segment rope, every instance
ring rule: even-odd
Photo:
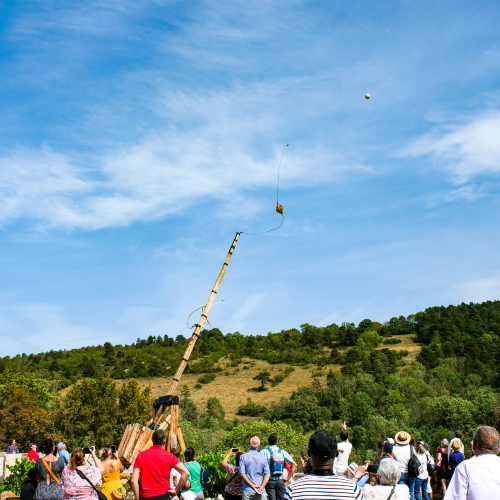
[[[284,222],[283,208],[282,207],[279,203],[279,181],[280,169],[284,153],[289,144],[287,144],[283,150],[280,160],[278,171],[277,190],[277,202],[276,211],[282,216],[282,220],[280,224],[276,227],[272,229],[259,233],[251,233],[240,231],[241,234],[254,235],[260,235],[268,233],[276,230],[280,228]]]
[[[196,325],[197,326],[196,324],[190,327],[189,324],[189,319],[193,313],[199,310],[199,309],[203,309],[203,313],[206,306],[207,305],[204,305],[200,307],[191,312],[187,320],[187,326],[189,329],[193,329]],[[212,327],[207,317],[206,319],[206,324],[207,322],[211,329]],[[212,305],[215,305],[219,303],[224,301],[226,299],[223,299],[214,304]]]

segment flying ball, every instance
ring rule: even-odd
[[[366,93],[368,94],[365,94],[365,99],[370,99],[370,94]]]

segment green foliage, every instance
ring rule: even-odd
[[[383,344],[386,345],[393,345],[397,344],[402,343],[402,340],[398,338],[396,338],[390,337],[392,338],[387,338],[383,340]]]
[[[109,378],[102,375],[95,379],[85,379],[73,387],[57,404],[54,410],[53,418],[56,428],[60,429],[70,448],[77,446],[94,445],[98,447],[106,444],[119,442],[127,424],[136,422],[144,425],[149,418],[153,401],[151,387],[146,387],[142,392],[139,385],[134,379],[124,384],[118,389],[115,383]]]
[[[271,375],[269,371],[263,371],[265,372],[261,372],[253,378],[253,380],[260,381],[262,384],[261,389],[262,387],[262,391],[265,387],[265,384],[269,383],[271,380]]]
[[[9,370],[5,370],[0,375],[0,384],[11,386],[25,390],[29,394],[34,397],[34,401],[37,406],[46,410],[47,410],[51,407],[53,399],[53,394],[51,384],[46,380],[32,376],[28,377],[18,373],[15,373]],[[0,399],[2,396],[2,391],[0,387]]]
[[[285,380],[289,375],[295,371],[294,367],[288,366],[282,371],[284,372],[281,373],[276,375],[272,378],[271,385],[274,387]]]
[[[37,406],[35,403],[36,399],[23,388],[18,388],[12,385],[8,385],[3,388],[0,402],[0,442],[6,450],[9,439],[16,439],[17,446],[22,450],[27,448],[31,440],[41,440],[47,431],[52,431],[49,416],[46,410]]]
[[[29,471],[35,466],[35,462],[26,458],[25,456],[20,459],[22,460],[16,459],[15,464],[11,466],[7,465],[7,469],[10,471],[10,475],[0,484],[0,492],[11,491],[15,493],[18,497],[20,495],[23,482]]]
[[[198,378],[198,383],[205,384],[207,384],[211,382],[216,379],[216,374],[214,373],[207,373],[202,376]]]
[[[205,494],[210,498],[215,498],[219,494],[223,494],[223,487],[225,482],[226,476],[225,470],[222,466],[222,457],[220,453],[210,452],[202,455],[198,455],[198,460],[202,467],[206,469],[210,472],[210,481],[205,490]]]
[[[253,402],[251,398],[247,398],[247,404],[239,406],[237,411],[237,415],[242,415],[246,416],[257,417],[263,415],[267,410],[266,406],[261,406]]]
[[[278,435],[279,443],[280,447],[297,456],[301,450],[307,451],[309,438],[301,432],[298,432],[288,425],[281,421],[271,422],[267,420],[262,420],[249,423],[241,423],[229,432],[223,436],[217,444],[216,451],[220,453],[226,453],[229,448],[234,447],[238,447],[243,451],[249,449],[249,441],[254,435],[260,438],[262,447],[266,447],[268,436],[274,432]]]

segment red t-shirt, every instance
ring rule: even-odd
[[[134,463],[134,468],[140,469],[141,497],[151,497],[165,494],[170,488],[170,472],[172,467],[179,463],[179,459],[173,454],[166,451],[162,446],[153,446],[148,449],[139,453]]]

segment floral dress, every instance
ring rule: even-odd
[[[35,500],[62,500],[63,496],[61,476],[64,469],[64,464],[63,460],[59,458],[56,462],[47,462],[52,471],[59,481],[59,485],[50,474],[48,470],[45,466],[41,458],[36,461],[35,467],[34,467],[39,477],[38,485],[36,491]],[[47,484],[47,476],[49,479],[49,484]]]
[[[69,467],[66,467],[63,472],[62,477],[64,485],[63,500],[98,500],[98,496],[96,492],[86,480],[81,478],[77,473]],[[97,467],[89,465],[85,465],[77,467],[89,480],[94,486],[102,480],[102,476],[101,473]]]
[[[242,481],[241,477],[233,477],[239,474],[239,467],[231,464],[227,464],[225,468],[227,472],[225,493],[235,496],[241,497],[243,495],[242,486]]]

